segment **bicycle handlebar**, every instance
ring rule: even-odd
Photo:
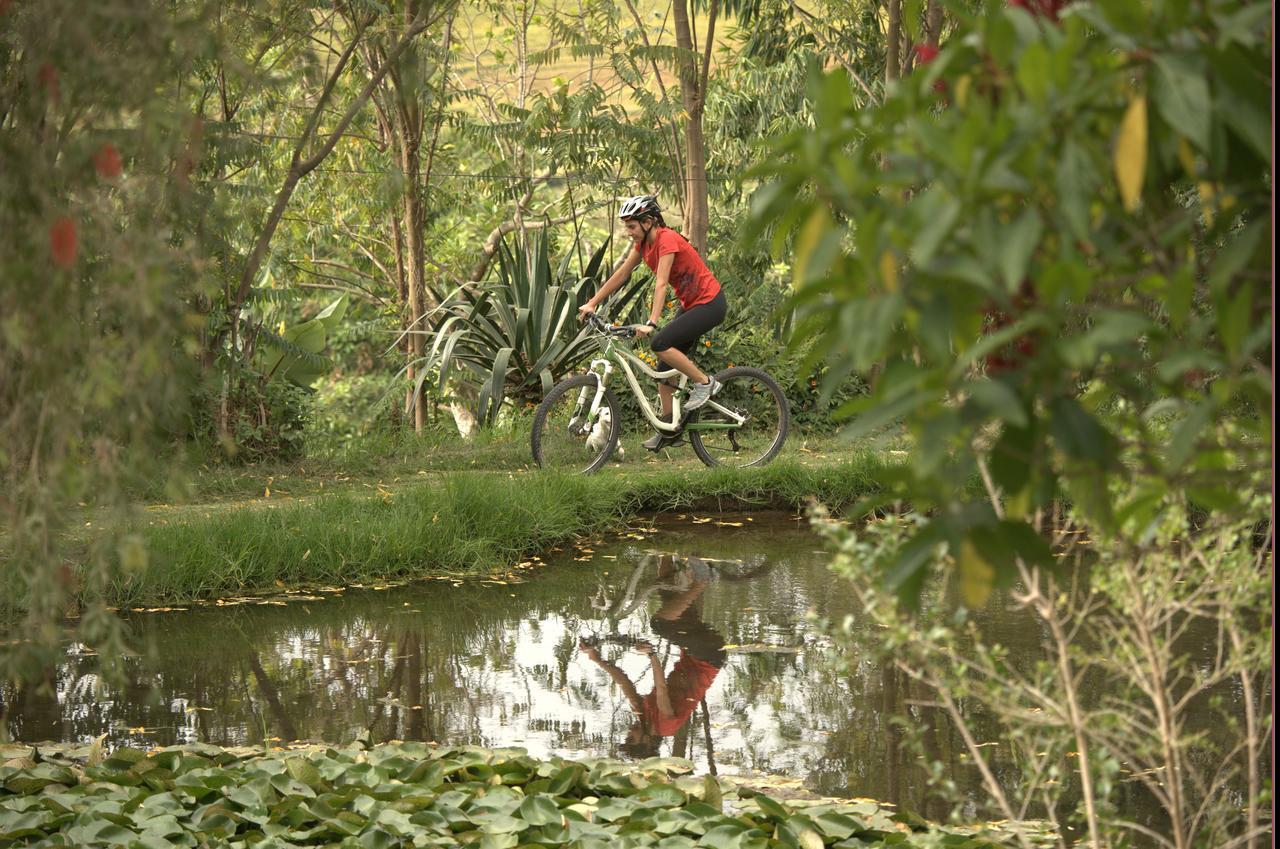
[[[634,338],[636,335],[636,325],[628,325],[614,326],[609,324],[596,313],[592,312],[586,314],[588,322],[597,331],[606,335],[622,338]]]

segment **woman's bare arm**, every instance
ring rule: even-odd
[[[584,307],[584,311],[592,311],[623,284],[642,260],[640,253],[633,247],[621,266],[611,275]]]
[[[650,321],[656,325],[663,312],[666,300],[666,292],[669,285],[670,273],[674,263],[675,253],[663,255],[659,260],[655,275],[656,281],[655,290],[651,307]]]

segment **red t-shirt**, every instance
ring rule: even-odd
[[[653,231],[653,236],[641,255],[648,267],[656,273],[660,258],[668,254],[675,254],[669,280],[684,310],[710,302],[721,290],[721,286],[691,244],[677,232],[668,228],[662,227]]]
[[[664,737],[672,735],[684,725],[717,676],[719,668],[695,657],[682,649],[680,658],[667,678],[668,693],[674,715],[668,717],[663,715],[658,703],[656,691],[649,693],[643,700],[643,707],[645,723],[653,734]]]

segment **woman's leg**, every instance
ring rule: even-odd
[[[659,382],[659,393],[661,412],[662,417],[669,421],[671,417],[673,405],[673,400],[675,389],[676,388],[664,381]]]
[[[677,370],[695,383],[707,383],[708,377],[690,358],[686,352],[692,350],[695,342],[708,331],[723,322],[727,307],[724,295],[721,291],[712,301],[681,313],[653,337],[652,348],[663,363]],[[664,396],[664,407],[668,401]]]
[[[658,357],[667,365],[677,370],[694,382],[701,383],[706,383],[708,379],[707,375],[686,355],[677,349],[669,348],[656,353]],[[669,399],[664,398],[664,408],[669,412]],[[661,395],[663,387],[670,392],[671,388],[664,385],[660,390]]]

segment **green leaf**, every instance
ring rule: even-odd
[[[1216,406],[1211,399],[1207,399],[1195,405],[1173,430],[1166,455],[1166,460],[1169,471],[1175,472],[1182,468],[1190,457],[1198,437],[1211,420]]]
[[[1086,461],[1101,467],[1111,467],[1115,454],[1114,441],[1109,432],[1073,398],[1059,396],[1051,402],[1050,432],[1059,448],[1068,456]]]
[[[1211,290],[1217,292],[1229,286],[1235,279],[1237,274],[1251,262],[1261,242],[1263,235],[1267,228],[1267,222],[1253,222],[1242,229],[1233,233],[1227,244],[1213,260],[1209,278],[1209,286]]]
[[[1037,429],[1030,427],[1018,428],[1006,425],[991,452],[990,468],[994,482],[1008,495],[1012,496],[1022,492],[1027,485],[1038,461],[1038,450]]]
[[[1026,275],[1027,266],[1039,242],[1043,229],[1042,223],[1038,214],[1034,209],[1026,209],[1013,224],[1005,227],[1002,233],[999,251],[999,263],[1002,276],[1007,289],[1011,292],[1017,291]]]
[[[518,816],[531,825],[538,826],[553,824],[559,825],[563,818],[560,810],[551,796],[540,794],[527,797],[520,805],[518,809]]]
[[[16,841],[23,838],[45,836],[45,824],[51,822],[53,818],[48,811],[28,811],[24,812],[10,811],[0,808],[0,839]]]
[[[1177,269],[1169,280],[1165,301],[1171,326],[1176,330],[1181,330],[1185,328],[1191,309],[1194,291],[1194,284],[1191,267],[1184,266]]]
[[[523,831],[528,827],[528,822],[503,813],[490,811],[481,811],[470,815],[472,822],[477,825],[484,834],[505,834]]]
[[[561,769],[553,775],[546,792],[552,796],[564,796],[579,785],[585,773],[584,767],[577,764],[572,764]]]
[[[894,559],[885,566],[882,582],[886,589],[896,592],[900,602],[909,609],[916,610],[919,604],[919,596],[927,571],[926,566],[935,558],[937,546],[945,539],[945,528],[936,520],[928,523],[903,545]]]
[[[1029,101],[1038,105],[1043,104],[1047,97],[1049,85],[1052,79],[1050,53],[1043,41],[1035,41],[1028,45],[1019,58],[1016,73],[1017,82]]]
[[[700,837],[697,845],[711,849],[739,849],[743,841],[744,836],[749,833],[749,829],[740,823],[730,822],[713,827]]]
[[[1017,428],[1025,428],[1029,422],[1024,402],[1013,389],[1000,380],[985,379],[971,382],[965,385],[973,400],[987,412]]]
[[[1174,54],[1157,54],[1155,58],[1156,72],[1152,89],[1152,94],[1157,110],[1166,122],[1185,137],[1201,151],[1209,151],[1211,107],[1209,86],[1204,69],[1187,57]]]
[[[1216,316],[1218,334],[1225,350],[1233,362],[1238,362],[1244,350],[1247,338],[1250,334],[1254,298],[1252,286],[1245,282],[1230,299],[1220,296]]]
[[[866,826],[851,816],[834,812],[827,812],[814,817],[813,821],[818,828],[825,837],[834,841],[843,840],[855,834],[861,833],[867,830]]]
[[[702,819],[682,809],[665,809],[660,811],[655,815],[653,828],[656,833],[663,835],[673,835],[701,821]]]
[[[961,209],[960,201],[940,187],[933,187],[920,196],[919,200],[913,202],[912,206],[917,216],[922,222],[913,242],[910,253],[912,262],[921,267],[928,266],[938,248],[951,231],[960,215]]]
[[[779,802],[764,794],[753,796],[753,800],[759,808],[763,814],[772,819],[779,821],[783,821],[791,815],[789,811]]]
[[[1062,476],[1061,481],[1069,496],[1076,506],[1090,519],[1107,532],[1114,531],[1116,527],[1113,507],[1107,484],[1107,474],[1094,468],[1084,467],[1071,470]]]
[[[705,775],[703,782],[703,801],[707,804],[718,809],[722,809],[723,805],[723,794],[718,780],[713,775]]]
[[[1151,330],[1153,325],[1149,318],[1138,312],[1120,309],[1097,310],[1093,320],[1093,326],[1083,335],[1062,339],[1059,345],[1064,361],[1073,368],[1087,370],[1095,367],[1101,354],[1129,345]]]
[[[512,849],[519,844],[519,838],[516,833],[508,832],[501,833],[486,833],[479,842],[480,849]]]
[[[1000,578],[1001,585],[1009,585],[1017,574],[1014,568],[1015,558],[1020,558],[1030,566],[1051,566],[1054,562],[1053,552],[1048,542],[1036,532],[1030,524],[1022,520],[1003,519],[993,523],[976,525],[970,529],[970,540],[995,569]]]
[[[1096,184],[1090,165],[1083,151],[1074,141],[1068,140],[1062,147],[1055,183],[1060,208],[1072,235],[1076,240],[1087,242],[1091,235],[1089,208],[1092,192]]]

